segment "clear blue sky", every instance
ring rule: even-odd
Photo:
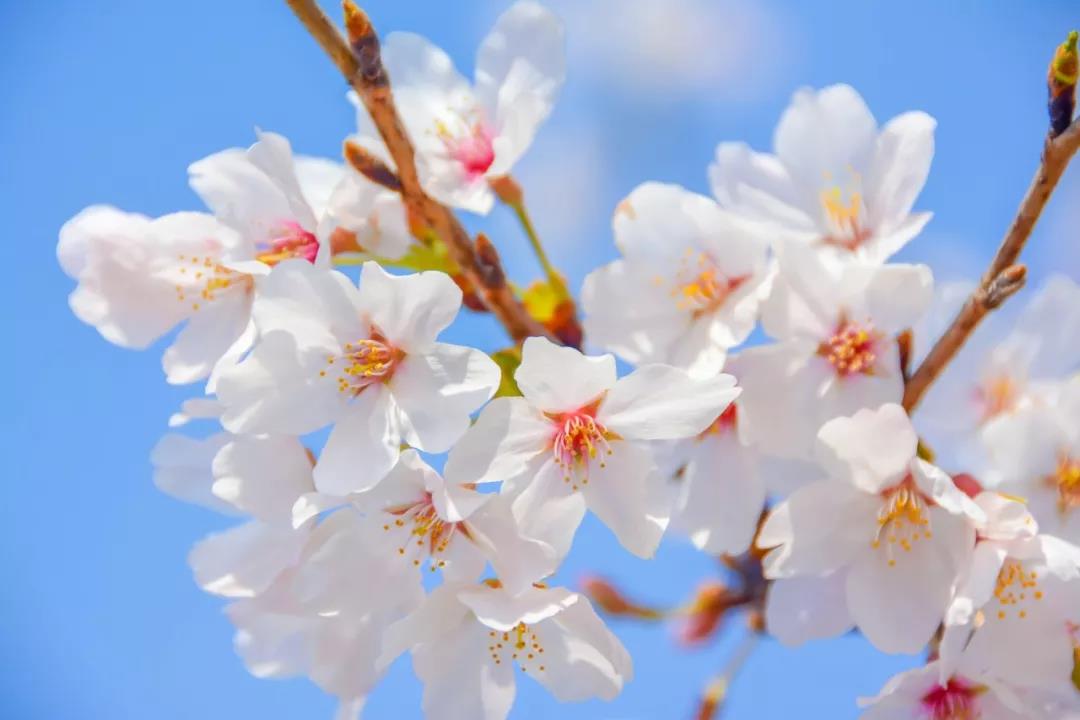
[[[4,502],[0,503],[0,545],[4,566],[0,613],[0,717],[62,720],[328,718],[333,704],[306,681],[274,682],[252,680],[234,655],[221,602],[196,590],[184,560],[191,543],[227,521],[161,496],[151,485],[148,453],[186,390],[164,385],[156,350],[138,355],[110,346],[73,318],[65,302],[72,285],[56,265],[54,250],[59,225],[86,204],[105,202],[152,215],[198,206],[184,179],[187,163],[224,147],[250,144],[255,126],[287,134],[300,152],[335,156],[353,121],[343,82],[280,1],[248,0],[0,2],[0,205],[9,257],[0,307],[8,338],[0,362],[10,383],[3,423]],[[844,81],[860,89],[881,121],[909,108],[927,110],[939,120],[937,157],[919,205],[937,216],[904,257],[930,260],[950,278],[976,269],[989,256],[1031,177],[1045,127],[1045,66],[1053,48],[1080,19],[1076,0],[1004,1],[819,2],[656,0],[652,12],[640,2],[564,0],[571,46],[568,86],[551,121],[519,171],[555,258],[576,286],[589,269],[613,256],[608,219],[617,200],[639,182],[656,178],[706,192],[705,170],[717,140],[742,139],[767,149],[776,119],[796,87]],[[882,656],[856,637],[788,651],[768,642],[754,655],[733,691],[728,718],[856,718],[855,696],[875,693],[885,679],[914,660]],[[687,718],[697,693],[731,648],[731,642],[690,654],[673,649],[669,630],[616,623],[615,628],[635,657],[637,678],[615,703],[560,706],[525,682],[513,718]],[[628,557],[602,527],[586,525],[563,576],[569,583],[587,569],[603,572],[655,602],[674,602],[715,570],[712,561],[673,539],[651,564]],[[420,31],[444,46],[470,72],[474,48],[506,1],[412,2],[372,0],[367,6],[378,28]],[[1080,171],[1072,170],[1035,235],[1030,260],[1036,281],[1055,267],[1080,276]],[[399,663],[372,700],[368,717],[419,718],[419,689],[407,664]],[[486,223],[518,280],[536,272],[510,219],[498,209]],[[455,331],[455,339],[493,350],[502,339],[489,321],[473,318]]]

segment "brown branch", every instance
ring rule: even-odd
[[[1067,166],[1080,147],[1080,121],[1072,123],[1064,133],[1046,140],[1039,168],[996,254],[978,286],[973,292],[949,327],[937,341],[905,386],[903,405],[910,413],[918,404],[932,383],[937,379],[987,314],[998,307],[1022,287],[1026,277],[1026,269],[1017,261],[1034,227]]]
[[[495,272],[479,258],[468,234],[451,211],[428,196],[421,187],[416,168],[414,148],[405,131],[395,105],[389,78],[382,63],[378,37],[368,17],[350,0],[343,1],[348,41],[313,0],[286,0],[289,6],[357,93],[371,117],[391,156],[400,181],[402,197],[412,215],[428,226],[445,244],[451,258],[461,270],[470,287],[475,288],[484,306],[495,315],[516,342],[537,335],[552,337],[542,326],[530,317],[509,286],[502,271]]]

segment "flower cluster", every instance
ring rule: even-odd
[[[1070,680],[1080,641],[1080,383],[1080,288],[1061,277],[1052,281],[998,346],[945,374],[914,423],[902,403],[911,358],[903,337],[926,325],[935,297],[929,267],[889,261],[931,218],[911,211],[931,166],[935,122],[922,112],[902,114],[881,127],[852,87],[798,91],[777,126],[773,155],[722,142],[708,171],[713,197],[650,181],[637,187],[614,209],[613,232],[619,258],[587,276],[580,295],[590,355],[538,335],[499,356],[439,340],[475,290],[462,281],[442,239],[418,220],[408,192],[327,160],[296,157],[284,137],[263,132],[248,150],[229,149],[191,165],[189,182],[210,209],[151,218],[97,205],[81,212],[61,229],[58,259],[77,284],[72,310],[114,344],[143,349],[183,325],[162,359],[169,383],[205,382],[205,395],[188,400],[169,425],[214,421],[221,429],[203,438],[169,432],[153,451],[154,480],[162,492],[246,520],[197,544],[188,559],[200,588],[228,599],[237,652],[257,677],[305,676],[341,700],[342,718],[356,715],[392,660],[411,652],[427,717],[505,719],[514,700],[516,667],[564,701],[615,697],[632,677],[631,658],[582,593],[550,585],[588,511],[632,554],[649,559],[669,528],[709,554],[758,558],[769,588],[764,611],[769,632],[788,645],[857,630],[884,653],[934,652],[928,665],[897,677],[868,706],[865,718],[1051,718],[1079,704]],[[460,77],[448,55],[417,35],[392,34],[380,50],[424,193],[445,206],[487,214],[555,101],[564,76],[562,25],[547,9],[527,0],[504,12],[478,51],[474,84]],[[395,173],[389,141],[356,95],[359,146]],[[935,466],[931,446],[956,467]],[[620,377],[615,356],[633,367]]]

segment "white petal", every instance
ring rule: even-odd
[[[974,548],[969,567],[965,569],[965,574],[945,617],[946,624],[952,626],[965,625],[973,621],[975,612],[984,606],[992,597],[1001,568],[1007,555],[1007,549],[1000,544],[993,542],[978,542]]]
[[[300,350],[336,351],[343,343],[369,337],[370,323],[361,304],[359,291],[343,273],[317,268],[305,260],[296,259],[281,262],[265,277],[257,281],[257,299],[251,312],[261,334],[267,334],[276,331],[286,331],[295,337]]]
[[[342,496],[371,489],[387,475],[398,459],[401,437],[395,421],[393,399],[386,390],[378,386],[371,386],[363,391],[353,402],[348,411],[335,425],[324,447],[314,471],[315,486],[320,492]]]
[[[438,453],[447,451],[469,429],[469,416],[493,396],[501,380],[501,370],[484,352],[470,348],[436,342],[429,350],[421,355],[408,355],[395,370],[389,386],[397,403],[408,419],[409,431],[405,437],[409,444],[425,452]]]
[[[538,3],[523,1],[516,3],[500,16],[495,26],[478,48],[476,63],[476,98],[494,122],[497,137],[507,142],[496,147],[496,159],[491,169],[492,173],[507,173],[512,165],[526,150],[540,125],[550,113],[565,76],[565,41],[562,23],[555,15]]]
[[[492,400],[482,411],[474,424],[454,447],[448,456],[444,472],[448,481],[455,484],[495,482],[516,478],[524,472],[530,459],[542,452],[554,431],[552,424],[522,398],[505,397]]]
[[[876,121],[858,93],[848,85],[833,85],[818,91],[803,89],[796,92],[780,120],[774,136],[775,152],[799,183],[815,189],[821,185],[826,174],[841,179],[854,168],[854,172],[866,172],[874,150],[877,129]]]
[[[163,356],[162,364],[167,376],[167,381],[173,384],[182,384],[196,381],[209,375],[217,363],[244,332],[249,323],[251,303],[249,297],[237,295],[221,299],[204,307],[193,315]]]
[[[786,646],[797,646],[809,641],[839,636],[851,630],[854,625],[847,608],[845,594],[846,572],[837,572],[823,577],[812,577],[780,579],[770,583],[766,608],[766,621],[769,632]]]
[[[848,607],[859,628],[878,649],[891,653],[917,653],[924,647],[939,625],[957,577],[957,569],[949,543],[974,542],[974,532],[962,518],[956,518],[937,508],[929,508],[929,515],[934,539],[912,542],[910,551],[895,550],[892,554],[895,564],[890,566],[887,560],[887,551],[896,547],[883,543],[880,549],[864,551],[849,571],[847,585]]]
[[[760,530],[756,543],[761,549],[778,548],[766,555],[763,572],[770,578],[783,578],[804,575],[820,575],[832,572],[848,564],[859,551],[869,547],[875,536],[877,525],[876,515],[880,501],[876,498],[855,490],[846,484],[829,480],[815,482],[797,490],[785,501],[773,509]]]
[[[220,220],[245,235],[249,242],[266,241],[281,222],[298,220],[282,188],[249,158],[246,152],[238,148],[232,148],[211,155],[190,165],[188,169],[190,186]],[[307,226],[308,231],[314,230],[314,226]]]
[[[531,625],[552,617],[579,601],[580,596],[563,588],[546,588],[530,587],[515,596],[504,590],[479,585],[474,587],[466,587],[458,592],[458,599],[470,609],[483,624],[498,631],[509,631],[520,623]]]
[[[907,112],[892,119],[882,128],[877,140],[877,146],[866,179],[867,195],[865,199],[871,227],[894,227],[909,215],[916,198],[926,182],[934,152],[934,132],[937,122],[930,116],[921,112]]]
[[[225,409],[222,418],[222,424],[233,433],[272,433],[292,435],[302,435],[324,426],[342,414],[348,406],[348,398],[340,392],[333,378],[318,375],[326,366],[324,355],[308,352],[303,356],[296,344],[296,338],[287,332],[275,331],[263,336],[252,351],[241,363],[222,372],[216,387],[218,396]]]
[[[169,433],[163,436],[152,449],[150,459],[154,469],[153,482],[159,490],[177,499],[228,514],[235,514],[236,508],[217,497],[211,491],[213,480],[210,470],[214,458],[231,437],[228,433],[217,433],[205,439],[192,438],[182,435]]]
[[[627,438],[650,440],[679,439],[694,436],[706,429],[728,406],[739,394],[733,376],[722,374],[707,379],[693,377],[686,372],[670,366],[656,364],[644,366],[616,382],[600,406],[597,419],[611,430]]]
[[[468,518],[469,539],[485,554],[503,585],[512,594],[519,593],[555,572],[561,559],[554,548],[543,542],[525,537],[512,512],[510,498],[503,496],[488,496],[491,500]]]
[[[256,130],[258,140],[246,152],[248,159],[268,177],[285,197],[290,210],[289,216],[306,229],[313,232],[318,222],[306,199],[297,176],[291,145],[284,136],[275,133]]]
[[[377,329],[396,347],[410,353],[422,353],[429,351],[437,336],[455,319],[461,304],[461,291],[444,272],[428,271],[402,276],[393,276],[383,270],[376,262],[366,262],[361,270],[360,283],[362,302]]]
[[[264,590],[287,568],[295,563],[299,556],[306,534],[292,529],[289,525],[269,525],[256,520],[223,532],[213,534],[197,543],[190,553],[188,559],[198,585],[206,592],[229,597],[253,597]]]
[[[865,492],[875,493],[892,484],[907,473],[909,464],[915,456],[918,439],[910,420],[901,405],[887,404],[875,409],[863,409],[848,417],[839,417],[824,424],[818,433],[817,453],[819,461],[829,471],[831,476],[849,482]]]
[[[986,515],[982,508],[957,487],[949,475],[935,466],[917,457],[912,464],[912,475],[921,492],[927,495],[939,506],[951,513],[965,516],[974,523],[985,523]]]
[[[214,495],[265,522],[287,524],[291,521],[293,505],[304,493],[312,492],[312,463],[304,446],[297,438],[286,436],[241,436],[234,439],[215,456],[213,467],[215,480],[212,490]]]
[[[522,361],[515,373],[515,379],[522,393],[531,405],[546,412],[561,412],[577,410],[598,398],[616,383],[615,359],[610,355],[589,358],[573,348],[557,345],[543,337],[529,337],[523,344]]]
[[[577,702],[597,697],[609,701],[616,697],[626,682],[631,681],[633,672],[629,654],[616,637],[604,624],[585,598],[580,599],[550,620],[534,628],[544,649],[544,671],[532,674],[559,702]]]
[[[616,536],[625,549],[644,559],[654,554],[670,518],[670,499],[665,487],[665,480],[659,473],[649,452],[633,443],[621,441],[613,444],[613,453],[606,458],[606,465],[592,464],[587,484],[582,488],[588,507]]]

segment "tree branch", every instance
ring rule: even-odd
[[[402,197],[412,214],[432,229],[445,244],[451,258],[460,268],[468,284],[476,290],[485,307],[495,315],[516,342],[535,335],[551,337],[544,327],[531,318],[511,290],[500,267],[496,273],[490,265],[491,252],[485,259],[479,258],[469,235],[449,209],[428,196],[420,186],[415,161],[415,150],[405,131],[395,105],[388,76],[382,63],[378,37],[366,14],[350,0],[343,1],[348,39],[344,38],[314,0],[285,0],[298,18],[334,63],[359,96],[384,141],[396,168]]]
[[[938,340],[906,384],[903,405],[909,413],[916,407],[930,386],[940,375],[984,317],[1023,287],[1027,270],[1016,262],[1044,208],[1069,163],[1080,147],[1080,121],[1075,121],[1063,133],[1046,139],[1039,168],[998,250],[979,284],[948,328]]]

